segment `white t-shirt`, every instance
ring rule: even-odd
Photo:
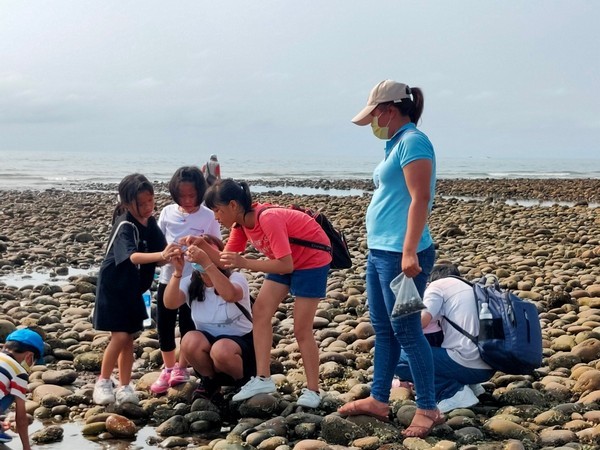
[[[454,328],[448,321],[444,320],[442,316],[447,317],[473,336],[479,335],[479,317],[472,287],[458,279],[448,277],[431,282],[425,292],[423,301],[428,311],[432,316],[432,321],[440,320],[444,336],[442,347],[446,349],[451,359],[463,366],[475,369],[492,369],[481,359],[478,349],[474,343]]]
[[[205,331],[216,337],[221,335],[242,336],[252,331],[252,324],[245,316],[239,308],[232,302],[227,302],[217,295],[213,287],[206,287],[204,301],[199,301],[196,299],[190,302],[188,291],[191,280],[191,276],[182,278],[180,285],[180,290],[185,293],[186,302],[190,305],[192,318],[198,331]],[[233,272],[230,277],[231,282],[240,286],[243,291],[243,297],[239,302],[247,311],[251,313],[251,306],[249,288],[246,277],[241,272]]]
[[[158,225],[163,232],[165,236],[167,243],[178,242],[180,238],[190,235],[198,236],[204,234],[211,235],[221,239],[221,235],[220,226],[212,211],[202,204],[196,212],[191,214],[183,213],[177,204],[172,204],[165,207],[161,212],[158,221]],[[160,283],[167,284],[169,281],[174,271],[173,265],[169,263],[162,266],[159,279]],[[183,273],[184,277],[190,275],[192,271],[191,265],[186,261]]]

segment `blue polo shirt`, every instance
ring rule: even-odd
[[[408,164],[419,159],[430,159],[432,163],[432,171],[430,184],[431,198],[429,205],[429,212],[432,208],[435,189],[436,175],[436,165],[434,149],[427,136],[415,127],[415,123],[409,123],[402,127],[391,139],[386,142],[385,157],[374,170],[373,178],[376,188],[366,213],[367,244],[369,248],[389,251],[402,252],[407,225],[409,208],[412,200],[407,187],[403,169]],[[427,224],[417,246],[417,253],[429,247],[433,242]]]

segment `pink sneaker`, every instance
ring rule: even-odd
[[[155,394],[160,394],[165,392],[169,389],[170,385],[169,383],[173,369],[168,369],[164,368],[161,373],[157,380],[151,385],[150,390]]]
[[[184,369],[180,367],[178,363],[176,363],[173,368],[170,375],[169,384],[171,387],[187,382],[190,378],[188,372]]]

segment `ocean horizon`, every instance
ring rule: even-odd
[[[84,185],[118,183],[126,174],[137,172],[143,173],[152,181],[167,182],[177,168],[186,165],[203,165],[205,158],[177,152],[144,154],[144,160],[140,160],[138,153],[114,152],[66,152],[0,151],[0,190],[16,189],[21,190],[29,189],[36,190],[52,188],[65,189],[75,189]],[[326,179],[330,180],[353,179],[370,179],[378,157],[374,154],[350,155],[341,159],[325,155],[306,157],[302,155],[289,155],[259,159],[243,156],[229,155],[224,152],[219,157],[223,177],[230,177],[236,179],[273,181],[280,180]],[[551,179],[600,178],[600,159],[590,158],[575,159],[557,158],[538,158],[446,157],[437,155],[437,174],[439,179],[485,179],[520,178]]]

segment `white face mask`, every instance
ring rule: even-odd
[[[27,361],[27,357],[23,359],[20,364],[28,374],[31,373],[31,366],[29,362]],[[33,364],[33,360],[32,358],[32,362]]]
[[[382,127],[379,124],[379,118],[381,116],[374,116],[374,117],[371,123],[372,131],[374,135],[378,138],[383,140],[387,140],[390,138],[389,133],[389,124],[391,121],[391,117],[386,126]]]

